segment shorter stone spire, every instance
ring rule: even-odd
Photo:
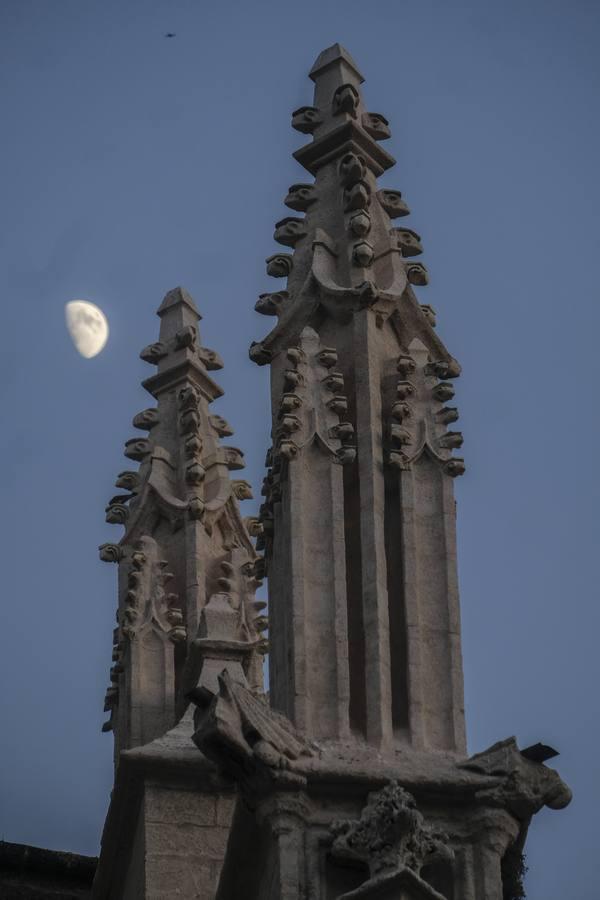
[[[106,509],[106,522],[124,526],[125,533],[119,544],[104,544],[100,549],[101,559],[119,563],[119,605],[114,640],[112,678],[104,706],[112,715],[104,730],[115,730],[117,750],[145,743],[167,732],[184,709],[188,691],[215,681],[223,651],[223,627],[225,622],[230,648],[246,683],[262,691],[262,654],[266,651],[264,603],[255,599],[257,557],[237,501],[253,497],[249,483],[241,479],[232,479],[230,473],[244,468],[243,452],[221,441],[234,433],[224,417],[210,412],[210,404],[224,393],[209,374],[223,365],[218,353],[201,345],[198,327],[200,316],[189,293],[180,286],[167,293],[157,312],[161,322],[159,340],[143,349],[139,356],[157,369],[143,384],[158,404],[133,416],[133,428],[146,433],[131,438],[125,442],[125,456],[140,466],[120,473],[115,484],[125,492],[112,497]]]

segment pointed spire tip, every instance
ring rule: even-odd
[[[177,286],[166,293],[160,306],[157,313],[160,317],[166,310],[180,304],[184,304],[200,318],[201,317],[191,296],[187,290],[181,286]]]
[[[361,83],[365,80],[361,73],[351,55],[341,44],[337,42],[325,49],[320,53],[309,73],[309,77],[315,82],[317,76],[323,69],[340,60],[344,61],[346,65],[353,69]]]

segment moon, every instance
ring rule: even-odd
[[[91,302],[83,300],[73,300],[65,304],[65,313],[67,329],[78,352],[85,358],[91,358],[99,354],[106,344],[109,333],[108,321],[100,308]]]

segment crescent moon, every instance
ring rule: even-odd
[[[109,333],[108,321],[101,309],[91,302],[82,300],[73,300],[65,304],[65,313],[67,329],[78,352],[85,358],[92,358],[102,351],[107,341]]]

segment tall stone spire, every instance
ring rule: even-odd
[[[188,295],[178,288],[160,306],[161,338],[141,355],[159,369],[145,384],[158,406],[135,417],[133,425],[149,429],[149,438],[127,441],[126,454],[142,463],[138,473],[121,473],[118,484],[133,495],[112,500],[106,515],[127,525],[122,543],[101,548],[103,558],[120,560],[120,583],[115,682],[109,700],[121,758],[94,890],[96,900],[172,896],[221,900],[392,900],[515,900],[522,895],[523,847],[532,816],[544,806],[559,810],[570,802],[570,790],[545,762],[557,753],[541,742],[521,751],[513,737],[466,758],[452,479],[464,470],[452,398],[460,367],[436,335],[432,308],[419,302],[412,288],[428,283],[418,234],[394,222],[410,213],[399,191],[378,188],[376,178],[395,163],[380,143],[390,135],[385,117],[366,111],[361,94],[362,77],[350,55],[337,44],[321,53],[309,74],[315,84],[314,105],[296,110],[291,124],[313,138],[294,154],[315,181],[291,186],[284,203],[302,216],[285,217],[275,226],[275,239],[292,250],[268,258],[267,273],[288,279],[286,289],[259,295],[256,310],[278,319],[272,331],[251,349],[251,358],[271,368],[272,432],[260,519],[247,524],[266,554],[258,559],[235,501],[249,492],[245,482],[229,482],[229,469],[241,466],[241,451],[220,446],[229,426],[208,411],[219,390],[208,373],[219,358],[199,345],[196,312]],[[270,703],[260,689],[261,632],[267,623],[252,591],[265,571],[269,582]],[[188,697],[197,708],[183,712]]]
[[[208,408],[223,393],[209,373],[223,367],[218,353],[200,345],[198,313],[190,295],[180,287],[168,292],[159,308],[160,339],[142,350],[140,356],[157,371],[142,383],[157,403],[134,416],[132,425],[143,433],[125,442],[125,457],[140,464],[139,469],[120,472],[115,485],[126,492],[112,498],[106,510],[106,522],[123,525],[126,531],[119,544],[104,544],[99,551],[102,559],[119,563],[119,599],[110,682],[105,705],[111,716],[104,728],[115,731],[116,760],[121,750],[145,744],[170,730],[185,707],[187,692],[215,682],[220,658],[237,659],[240,670],[255,690],[262,690],[262,657],[266,619],[259,613],[265,604],[254,599],[256,553],[238,507],[238,500],[252,497],[249,483],[229,476],[245,466],[241,450],[220,443],[234,433],[227,422]]]
[[[452,453],[462,445],[462,434],[448,427],[457,419],[457,408],[449,406],[460,367],[436,334],[433,309],[416,298],[413,287],[427,285],[427,270],[413,258],[422,253],[420,235],[396,221],[410,214],[399,190],[378,189],[377,178],[395,163],[380,143],[391,136],[385,116],[367,111],[361,93],[362,76],[348,52],[337,44],[320,54],[309,75],[315,84],[313,105],[293,112],[292,127],[313,137],[293,155],[315,177],[312,183],[292,185],[284,203],[304,216],[288,216],[277,223],[274,238],[293,252],[276,254],[267,260],[267,274],[288,279],[286,289],[259,296],[256,311],[277,317],[277,324],[264,340],[251,346],[251,359],[271,367],[273,440],[262,511],[271,615],[271,693],[273,704],[311,737],[335,739],[357,734],[379,748],[394,745],[462,753],[466,747],[457,581],[453,478],[464,471],[464,461]]]

